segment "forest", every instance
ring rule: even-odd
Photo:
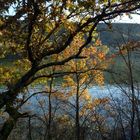
[[[130,17],[134,14],[140,17],[140,0],[0,0],[0,140],[140,140],[140,25],[135,23],[114,23],[113,20],[118,17],[123,18],[124,15]]]

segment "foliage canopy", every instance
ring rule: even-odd
[[[0,108],[6,107],[5,111],[11,116],[10,120],[6,121],[1,131],[0,132],[0,136],[2,140],[7,138],[14,125],[18,118],[25,115],[18,112],[18,108],[15,108],[15,103],[18,96],[27,86],[31,84],[36,80],[43,78],[61,75],[65,73],[60,67],[72,62],[71,60],[78,60],[86,58],[88,56],[82,54],[91,44],[91,43],[95,46],[100,46],[95,30],[98,23],[102,21],[106,23],[110,23],[112,19],[124,13],[128,13],[135,10],[139,9],[140,5],[139,0],[71,0],[7,0],[0,2],[0,47],[0,58],[2,62],[0,66],[0,84],[5,86],[6,90],[0,93]],[[55,67],[59,65],[57,73],[53,73],[53,74],[49,72],[51,68]],[[104,54],[99,52],[97,60],[104,59]],[[16,59],[9,61],[5,63],[3,61],[11,57],[16,57]],[[13,14],[7,12],[12,8]]]

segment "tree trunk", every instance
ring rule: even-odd
[[[131,57],[130,59],[131,55],[130,57],[130,52],[131,51],[127,50],[128,54],[128,63],[129,75],[130,79],[128,80],[130,80],[130,84],[132,97],[131,104],[132,102],[131,107],[132,105],[132,111],[131,122],[130,127],[131,125],[131,140],[134,140],[134,128],[135,114],[135,91],[134,87],[133,74],[132,70]]]
[[[31,117],[29,115],[28,125],[29,129],[28,127],[29,131],[29,140],[32,140],[32,136],[31,123]]]
[[[51,134],[51,130],[52,116],[52,109],[51,98],[52,88],[53,84],[52,86],[53,82],[53,78],[51,78],[50,86],[49,97],[48,96],[49,102],[48,104],[49,108],[48,106],[49,111],[49,115],[48,124],[48,140],[51,140],[52,138]]]
[[[76,75],[77,85],[76,98],[76,121],[75,119],[76,123],[75,121],[76,125],[76,140],[80,140],[80,131],[79,118],[79,77],[77,73]]]
[[[12,118],[9,118],[4,124],[0,132],[0,140],[7,140],[9,135],[10,135],[10,134],[14,127],[14,125],[17,120],[13,120]]]

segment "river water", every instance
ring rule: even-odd
[[[120,99],[122,98],[122,94],[121,89],[114,85],[110,85],[108,84],[104,86],[94,86],[88,89],[90,94],[93,99],[96,98],[102,98],[107,97],[111,98],[110,97],[115,99],[116,98]],[[20,111],[23,112],[30,112],[30,114],[41,114],[43,113],[41,108],[39,104],[40,101],[43,102],[43,106],[42,106],[47,113],[48,107],[48,96],[40,94],[36,94],[38,95],[33,96],[21,107]],[[41,86],[36,87],[38,88],[30,88],[29,90],[29,94],[33,94],[35,92],[41,91],[43,90]],[[4,121],[5,117],[5,114],[3,118],[0,118],[0,123],[2,123]],[[126,90],[126,87],[125,86],[121,86],[123,87],[121,88]],[[21,97],[25,94],[18,96]],[[55,104],[56,102],[57,101],[52,102]]]
[[[121,97],[121,90],[117,87],[114,85],[106,85],[104,86],[94,86],[88,89],[90,94],[93,99],[96,98],[102,98],[106,97],[119,98]],[[30,98],[26,104],[22,107],[22,110],[24,110],[36,113],[38,114],[41,111],[39,105],[40,107],[39,102],[41,102],[45,105],[42,106],[47,110],[48,110],[48,96],[43,95],[39,94],[37,95],[36,95]],[[30,91],[28,92],[32,93],[37,92],[44,89],[41,88],[39,87],[35,89],[30,89]],[[54,105],[56,101],[54,101],[53,103]]]

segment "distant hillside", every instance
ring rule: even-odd
[[[99,35],[101,40],[103,44],[110,46],[115,46],[119,44],[117,43],[121,44],[125,44],[124,43],[130,40],[136,41],[140,41],[140,24],[136,24],[122,23],[114,23],[113,22],[112,27],[110,30],[109,28],[106,24],[100,23],[97,28],[98,32],[99,30]]]
[[[133,40],[134,42],[136,41],[140,41],[140,24],[135,24],[119,23],[116,23],[112,24],[112,29],[109,29],[106,24],[99,24],[97,28],[98,32],[99,30],[99,35],[102,42],[102,44],[104,44],[110,47],[110,52],[112,53],[115,49],[115,45],[117,48],[117,46],[128,42]],[[123,76],[124,74],[124,79],[127,74],[127,68],[126,63],[122,57],[120,56],[116,57],[115,58],[113,61],[113,64],[110,64],[110,69],[113,71],[117,72],[122,73]],[[131,52],[131,62],[133,62],[133,77],[135,80],[136,81],[140,83],[140,70],[139,72],[140,66],[140,52],[136,51],[133,51],[133,55]],[[114,75],[113,80],[112,77],[110,74],[111,73],[105,73],[105,82],[110,84],[114,83],[114,77],[120,83],[124,83],[118,77],[118,75]],[[125,69],[126,71],[126,75],[124,73]]]

